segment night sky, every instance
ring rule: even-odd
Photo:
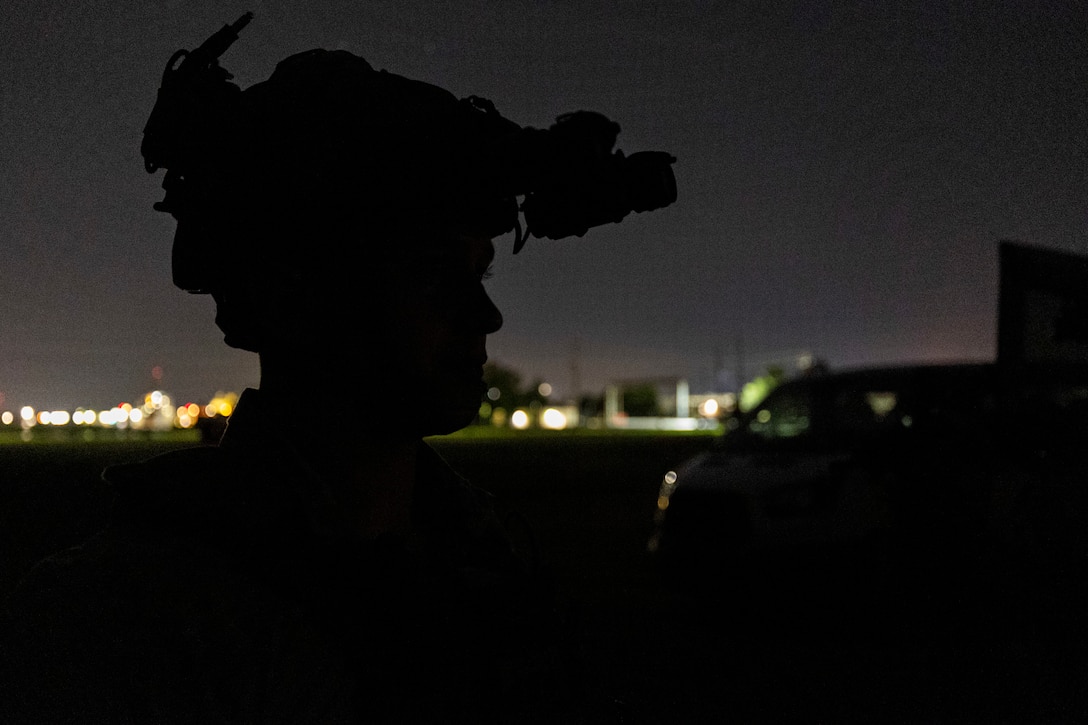
[[[1088,11],[1084,3],[981,2],[938,11],[940,3],[488,2],[132,2],[45,3],[8,0],[0,30],[0,388],[4,408],[107,407],[161,386],[182,403],[257,384],[257,357],[223,345],[209,297],[187,295],[170,284],[169,257],[174,221],[150,208],[161,196],[162,174],[145,174],[138,148],[164,65],[174,49],[193,47],[249,9],[257,16],[222,60],[243,87],[268,77],[278,60],[313,47],[348,49],[379,68],[493,100],[505,117],[542,128],[567,110],[599,110],[622,125],[618,146],[625,151],[662,150],[675,154],[680,200],[672,207],[592,230],[582,240],[532,240],[516,258],[503,238],[490,289],[507,322],[489,345],[493,359],[551,383],[562,398],[578,379],[584,392],[597,392],[610,380],[676,375],[689,377],[693,393],[730,385],[740,347],[747,374],[810,352],[837,366],[994,357],[998,240],[1005,238],[1088,254]],[[324,397],[345,385],[361,401],[369,382],[345,368],[314,384]],[[152,367],[163,367],[162,382],[152,381]]]

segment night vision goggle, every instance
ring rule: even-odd
[[[670,153],[651,151],[626,155],[614,148],[620,127],[599,113],[584,111],[565,114],[546,130],[520,126],[502,117],[489,101],[474,96],[458,101],[450,97],[468,122],[462,126],[480,131],[471,143],[463,144],[453,135],[448,145],[457,147],[459,161],[471,183],[456,191],[481,219],[481,227],[494,237],[515,229],[514,253],[519,252],[530,235],[555,239],[584,235],[589,228],[623,219],[631,212],[644,212],[669,206],[678,198]],[[174,281],[180,288],[205,293],[211,285],[200,270],[208,265],[202,258],[207,244],[186,220],[196,218],[207,189],[201,190],[199,178],[213,174],[220,150],[214,139],[243,93],[217,61],[254,16],[250,12],[224,27],[193,51],[179,50],[172,55],[164,71],[156,103],[145,128],[141,150],[148,173],[167,168],[163,185],[167,196],[154,208],[171,213],[180,221],[174,245]],[[397,77],[374,70],[385,79]],[[518,212],[524,216],[524,229],[519,221]],[[405,80],[405,84],[427,85]]]

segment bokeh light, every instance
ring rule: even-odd
[[[519,430],[523,430],[529,427],[530,421],[528,413],[522,409],[518,409],[513,412],[510,417],[510,425]]]
[[[542,427],[553,430],[561,430],[567,427],[568,423],[567,416],[561,411],[555,408],[546,408],[541,415],[541,423]]]

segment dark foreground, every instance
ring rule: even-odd
[[[536,546],[554,574],[559,599],[581,641],[587,683],[623,702],[631,723],[749,722],[908,722],[1088,722],[1088,668],[1082,576],[1068,561],[1052,567],[1011,556],[910,567],[855,552],[824,567],[793,567],[772,561],[749,572],[711,572],[708,590],[676,592],[644,550],[662,472],[711,442],[706,438],[677,437],[551,438],[436,441],[435,446],[464,475],[495,494],[501,509],[520,512],[532,525],[519,536],[522,547]],[[110,495],[96,476],[104,465],[147,457],[177,444],[144,442],[67,446],[0,446],[0,584],[5,592],[34,560],[54,549],[78,542],[107,520]]]

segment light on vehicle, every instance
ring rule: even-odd
[[[675,487],[677,479],[677,475],[675,471],[670,470],[665,473],[659,492],[659,496],[657,502],[657,507],[659,511],[664,512],[668,507],[669,503],[669,499]]]

